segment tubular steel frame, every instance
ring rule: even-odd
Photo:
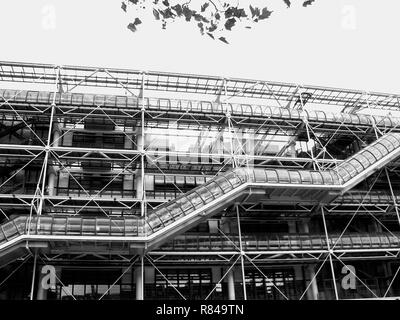
[[[38,137],[42,145],[27,145],[3,144],[0,151],[9,150],[2,157],[12,154],[31,159],[6,181],[1,183],[0,187],[31,163],[44,155],[42,167],[34,194],[0,194],[4,202],[0,205],[2,214],[9,219],[3,209],[15,206],[29,210],[29,215],[41,215],[45,206],[63,209],[64,205],[74,209],[76,215],[86,208],[96,208],[109,217],[106,209],[134,211],[138,204],[140,216],[146,216],[147,210],[169,199],[147,198],[145,162],[153,164],[152,170],[163,176],[168,176],[155,160],[185,153],[160,150],[153,151],[150,147],[156,140],[151,141],[146,147],[146,123],[162,121],[163,115],[155,115],[146,110],[146,97],[158,91],[186,94],[197,94],[217,96],[216,102],[220,104],[225,112],[224,118],[208,118],[209,122],[218,127],[221,137],[227,129],[230,154],[199,151],[199,156],[207,157],[218,164],[217,169],[208,170],[210,178],[229,166],[248,166],[257,160],[260,166],[277,166],[282,165],[297,168],[306,168],[310,166],[316,170],[323,170],[341,162],[330,154],[326,147],[341,133],[365,143],[365,135],[373,135],[377,138],[389,130],[399,130],[397,126],[389,128],[378,126],[371,110],[399,111],[400,107],[399,95],[328,88],[252,80],[144,71],[10,62],[0,62],[0,79],[1,83],[45,85],[52,85],[52,103],[43,110],[30,104],[31,111],[17,111],[10,102],[1,95],[0,107],[8,107],[20,121],[25,122],[23,115],[29,112],[45,116],[50,111],[47,140],[43,141]],[[145,261],[164,277],[183,299],[186,298],[171,283],[158,267],[157,263],[176,262],[175,256],[199,256],[212,262],[221,262],[229,267],[206,299],[210,296],[239,260],[242,277],[243,298],[247,300],[245,273],[246,264],[255,268],[287,299],[284,293],[262,272],[257,263],[292,261],[311,263],[322,263],[300,297],[301,300],[314,282],[325,263],[329,260],[335,298],[340,299],[333,262],[345,265],[343,261],[353,261],[359,259],[399,259],[400,248],[380,249],[335,249],[336,245],[357,214],[369,215],[391,234],[395,236],[377,217],[395,214],[400,225],[399,200],[394,191],[389,171],[397,169],[395,161],[380,172],[360,201],[351,203],[352,209],[341,209],[341,204],[334,202],[318,206],[301,204],[291,210],[295,216],[321,214],[328,248],[321,250],[246,251],[242,248],[242,235],[240,229],[240,212],[252,212],[255,205],[244,202],[235,204],[234,208],[239,234],[239,246],[219,228],[219,232],[237,249],[231,252],[222,251],[204,252],[171,252],[157,250],[132,256],[121,255],[112,261],[129,266],[121,276],[134,266],[140,270],[140,292],[143,299]],[[93,195],[81,185],[63,162],[84,159],[97,149],[59,146],[59,141],[72,127],[56,138],[53,134],[57,116],[67,117],[77,110],[56,105],[56,95],[82,88],[121,89],[130,96],[137,98],[140,105],[139,111],[131,113],[118,110],[127,120],[140,121],[140,131],[135,133],[139,138],[135,143],[123,127],[122,136],[136,145],[136,150],[101,148],[101,153],[112,162],[118,157],[125,165],[100,191]],[[249,155],[245,150],[248,140],[242,144],[239,130],[246,125],[246,119],[231,114],[228,104],[229,100],[237,97],[262,100],[290,110],[297,107],[303,114],[303,121],[299,124],[287,122],[281,124],[271,118],[266,118],[254,132],[264,134],[258,142],[283,133],[289,137],[288,143],[273,156],[261,155]],[[327,141],[321,141],[318,135],[320,124],[310,122],[305,115],[309,103],[339,106],[343,111],[353,114],[366,110],[371,119],[372,127],[366,129],[348,126],[343,122],[327,131]],[[86,195],[73,199],[69,196],[45,195],[49,168],[55,164],[63,168],[78,185]],[[107,204],[110,199],[99,196],[116,177],[126,172],[137,174],[140,178],[140,192],[134,197],[112,197],[113,205]],[[37,261],[67,261],[62,252],[51,256],[38,251],[26,241],[26,248],[30,251],[22,260],[21,266],[33,257],[34,261],[30,298],[33,299]],[[374,184],[383,173],[387,179],[392,203],[376,204],[365,203]],[[336,243],[332,243],[325,219],[327,215],[342,213],[352,216]],[[305,144],[317,143],[321,151],[315,154],[311,147],[307,157],[299,158],[284,155],[285,151],[298,140],[299,132],[305,129],[306,136]],[[118,128],[118,123],[109,114],[110,110],[99,103],[88,113],[83,113],[78,123],[82,122],[90,115],[99,111]],[[169,122],[168,127],[175,127],[184,116],[201,130],[206,125],[187,111],[174,121]],[[136,160],[140,160],[140,171],[128,169]],[[355,273],[354,276],[377,298],[375,294]],[[390,288],[398,274],[398,269],[385,293],[386,298]],[[26,122],[26,128],[36,135]],[[179,192],[179,187],[173,182]]]

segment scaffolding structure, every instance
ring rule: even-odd
[[[264,81],[146,71],[9,62],[0,63],[0,299],[169,299],[331,299],[392,298],[400,296],[399,262],[400,242],[400,178],[400,103],[398,95]],[[53,272],[54,280],[48,283],[47,272]]]

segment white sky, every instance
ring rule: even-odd
[[[400,47],[396,42],[400,24],[398,17],[400,0],[317,0],[315,4],[307,8],[300,7],[303,0],[292,0],[298,4],[287,10],[281,0],[257,1],[271,6],[275,11],[269,20],[256,24],[252,30],[243,29],[233,32],[228,36],[232,44],[228,45],[201,35],[195,26],[176,23],[163,30],[151,20],[143,24],[139,32],[133,33],[125,27],[133,14],[126,14],[120,9],[121,1],[89,0],[50,1],[2,0],[0,4],[1,60],[113,67],[216,75],[329,86],[398,93],[397,77],[400,72]],[[49,28],[48,17],[53,7],[55,11],[55,28]]]

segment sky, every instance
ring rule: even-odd
[[[133,33],[125,27],[136,15],[132,12],[124,13],[121,9],[121,1],[89,0],[50,1],[46,0],[2,0],[0,4],[1,20],[0,18],[1,41],[0,60],[49,63],[63,65],[81,65],[190,73],[296,83],[395,93],[399,93],[397,77],[400,72],[400,47],[397,43],[397,32],[400,28],[400,20],[397,16],[400,8],[400,0],[316,0],[315,4],[307,8],[301,6],[302,0],[293,0],[293,6],[287,9],[281,0],[255,0],[250,2],[265,4],[274,11],[270,19],[254,25],[253,29],[238,29],[226,34],[231,43],[228,45],[201,35],[195,26],[184,23],[173,23],[163,30],[152,18],[145,20],[138,32]],[[244,5],[250,1],[241,1]]]

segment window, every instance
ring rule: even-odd
[[[117,195],[122,193],[123,189],[123,174],[116,177],[111,175],[96,175],[84,174],[82,175],[74,176],[75,178],[69,177],[69,188],[71,191],[75,190],[82,194],[86,194],[79,185],[79,184],[90,194],[94,194],[98,192],[104,188],[100,195]],[[79,183],[78,185],[77,180]],[[108,186],[105,188],[103,187]]]
[[[98,133],[82,132],[74,132],[73,135],[72,145],[76,147],[104,148],[120,149],[124,149],[124,136],[116,134],[111,135]]]
[[[114,283],[121,275],[121,270],[117,269],[111,269],[107,270],[101,269],[63,269],[61,275],[61,280],[64,286],[60,283],[58,283],[57,293],[59,299],[72,299],[71,294],[73,294],[76,299],[90,300],[95,299],[99,299],[104,294],[103,299],[120,299],[121,287],[121,279],[114,284]]]
[[[177,291],[171,286],[173,285],[187,299],[200,299],[205,297],[209,293],[212,288],[211,273],[211,269],[161,269],[162,275],[157,271],[155,275],[155,287],[154,298],[167,299],[181,299],[181,297]],[[168,281],[163,277],[165,276],[168,280]]]
[[[262,273],[257,270],[246,270],[245,277],[248,298],[250,299],[282,300],[286,298],[278,291],[280,291],[289,298],[296,298],[296,283],[293,269],[273,270],[263,269]]]
[[[256,220],[252,221],[243,221],[241,225],[241,229],[243,233],[248,234],[259,233],[263,234],[272,233],[272,234],[279,233],[287,233],[288,231],[288,226],[287,222],[265,221]]]

